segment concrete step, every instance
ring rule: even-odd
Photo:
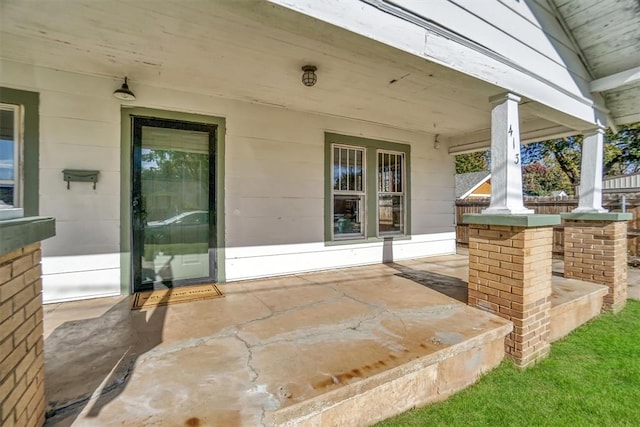
[[[512,324],[497,321],[495,329],[487,330],[462,342],[421,357],[417,357],[409,362],[360,380],[336,387],[327,392],[304,401],[267,413],[265,419],[265,425],[282,426],[366,426],[404,412],[412,408],[442,400],[474,383],[484,373],[494,368],[504,359],[504,338],[512,331]]]
[[[551,324],[550,341],[553,342],[564,337],[572,331],[600,314],[604,297],[609,289],[605,286],[573,279],[568,279],[554,274],[552,286],[551,309]]]

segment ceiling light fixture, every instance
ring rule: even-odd
[[[113,93],[114,97],[121,100],[128,101],[132,101],[136,99],[135,94],[129,89],[128,84],[128,79],[125,75],[124,80],[124,82],[120,88],[116,89]]]
[[[306,65],[302,67],[303,74],[302,75],[302,82],[305,86],[309,87],[314,86],[317,81],[317,76],[315,72],[317,71],[317,67],[312,65]]]

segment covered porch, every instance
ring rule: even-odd
[[[504,338],[512,329],[511,322],[467,305],[468,255],[451,255],[221,285],[226,297],[139,311],[130,310],[130,297],[117,297],[46,305],[44,318],[46,384],[48,425],[152,425],[158,422],[174,425],[367,425],[414,407],[440,400],[474,382],[483,373],[497,365],[504,357]],[[554,265],[551,337],[557,339],[599,312],[605,287],[562,277],[562,262]]]
[[[467,257],[443,256],[456,251],[452,222],[454,155],[492,147],[496,154],[494,214],[524,218],[519,181],[520,143],[581,133],[586,136],[580,206],[588,218],[574,217],[577,234],[597,233],[586,220],[603,223],[601,202],[602,124],[611,121],[591,94],[590,79],[575,47],[552,11],[521,2],[516,11],[503,5],[496,22],[513,22],[513,33],[484,39],[491,22],[484,18],[484,6],[467,14],[474,24],[460,29],[459,13],[449,13],[447,2],[429,13],[400,11],[388,2],[191,1],[121,2],[114,8],[86,0],[65,3],[5,1],[2,6],[1,103],[12,111],[31,113],[23,127],[36,130],[19,148],[27,154],[24,165],[25,215],[56,216],[57,235],[42,245],[42,282],[34,278],[34,293],[45,292],[45,353],[48,423],[60,425],[227,425],[368,424],[415,406],[441,399],[466,386],[502,360],[511,322],[466,304]],[[136,250],[135,222],[144,223],[144,210],[133,211],[136,175],[143,163],[133,157],[135,117],[187,123],[217,123],[216,157],[209,162],[217,187],[209,185],[210,213],[207,281],[220,282],[226,298],[137,312],[129,310],[129,293],[136,290],[144,251]],[[341,164],[330,157],[335,144],[371,154],[367,171],[377,171],[376,150],[406,155],[406,186],[401,194],[402,230],[389,238],[379,226],[379,196],[375,173],[370,173],[368,191],[338,188],[331,182]],[[576,324],[600,311],[604,291],[595,284],[585,294],[579,282],[551,276],[551,251],[527,260],[527,275],[545,261],[543,287],[515,304],[545,308],[544,330],[534,337],[561,337],[564,329],[554,332],[554,308],[578,302],[563,318]],[[359,191],[368,204],[357,239],[337,238],[330,224],[339,221],[334,191]],[[68,169],[101,173],[99,185],[65,185],[61,173]],[[20,366],[0,388],[18,396],[27,383]],[[317,65],[317,84],[311,87],[301,83],[301,67]],[[1,420],[20,424],[20,416],[33,411],[21,405]],[[125,75],[136,96],[115,99]],[[495,229],[477,237],[503,240],[501,232],[518,234],[520,230]],[[305,272],[376,263],[391,259],[396,262],[315,273]],[[575,267],[575,274],[592,275],[595,268]],[[571,253],[591,251],[581,239]],[[476,299],[490,301],[494,287]],[[65,303],[58,302],[100,296],[107,298]],[[537,318],[522,308],[518,318]],[[41,328],[39,311],[29,321]],[[17,365],[20,355],[16,350],[8,360]],[[535,229],[531,240],[547,241]],[[30,257],[39,270],[40,252]],[[610,264],[622,257],[604,254]],[[520,324],[513,331],[530,337]],[[626,295],[616,292],[616,308]],[[176,213],[195,209],[176,206]],[[291,276],[248,280],[286,274]]]
[[[461,41],[445,12],[430,24],[417,12],[411,21],[365,1],[322,3],[303,11],[304,4],[270,1],[165,1],[160,11],[155,2],[120,2],[127,13],[91,1],[77,0],[64,5],[37,2],[37,7],[10,0],[3,5],[2,87],[39,96],[40,145],[24,147],[35,157],[25,167],[27,193],[36,196],[26,215],[44,214],[56,217],[57,235],[43,244],[43,298],[46,303],[131,293],[144,276],[141,223],[172,219],[183,213],[207,210],[215,225],[210,224],[210,281],[226,282],[379,262],[390,236],[396,260],[455,252],[453,222],[454,154],[489,148],[496,96],[503,101],[509,96],[510,120],[519,143],[578,133],[595,126],[593,104],[583,79],[570,73],[576,64],[573,52],[565,65],[544,30],[548,21],[555,37],[566,38],[548,10],[535,20],[527,4],[515,10],[500,5],[499,23],[514,17],[529,29],[527,37],[516,32],[508,40],[521,38],[524,45],[544,43],[546,59],[529,72],[506,56],[480,47],[486,23],[479,12],[464,12],[475,24]],[[217,125],[216,157],[206,164],[216,173],[215,188],[208,188],[216,206],[197,203],[172,186],[162,185],[164,193],[143,193],[136,178],[145,165],[132,155],[137,118]],[[389,215],[387,194],[378,205],[375,150],[404,154],[404,188],[394,196],[398,230],[385,230],[380,217]],[[353,153],[371,154],[365,165],[364,188],[337,188],[331,177],[344,165],[330,156],[332,145],[349,146]],[[99,185],[64,185],[62,170],[99,171]],[[341,236],[337,222],[359,214],[352,236]],[[317,82],[309,87],[301,82],[302,66],[316,66]],[[114,98],[126,75],[135,99]],[[502,36],[491,43],[504,45]],[[342,192],[359,192],[356,197]]]

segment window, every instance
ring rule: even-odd
[[[408,172],[410,146],[407,145],[327,133],[325,142],[326,202],[325,239],[329,241],[359,240],[364,241],[392,236],[403,236],[409,234],[409,201],[406,195],[409,191]]]
[[[404,154],[385,151],[378,151],[377,169],[378,173],[378,192],[377,196],[378,204],[378,234],[381,236],[399,234],[404,234],[404,189],[403,185],[404,181],[403,173],[404,169]]]
[[[39,93],[15,89],[2,86],[0,90],[0,203],[21,207],[25,216],[37,216],[39,211],[38,207],[39,201]]]
[[[365,198],[364,166],[363,162],[365,150],[362,148],[333,145],[333,234],[335,238],[358,237],[364,237],[364,224]]]
[[[18,106],[7,104],[0,104],[0,204],[15,206],[21,206],[20,193],[21,172],[20,165],[21,155],[20,132],[20,110]]]

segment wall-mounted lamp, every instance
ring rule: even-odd
[[[315,72],[317,71],[317,67],[312,65],[306,65],[302,67],[303,74],[302,75],[302,82],[304,85],[309,87],[314,86],[317,81],[317,76]]]
[[[434,143],[433,148],[435,149],[439,149],[440,147],[440,141],[438,140],[439,136],[439,134],[436,134],[434,139]]]
[[[116,89],[113,93],[114,97],[121,100],[128,101],[132,101],[136,99],[135,94],[130,90],[128,86],[127,77],[125,77],[124,82],[120,88]]]

